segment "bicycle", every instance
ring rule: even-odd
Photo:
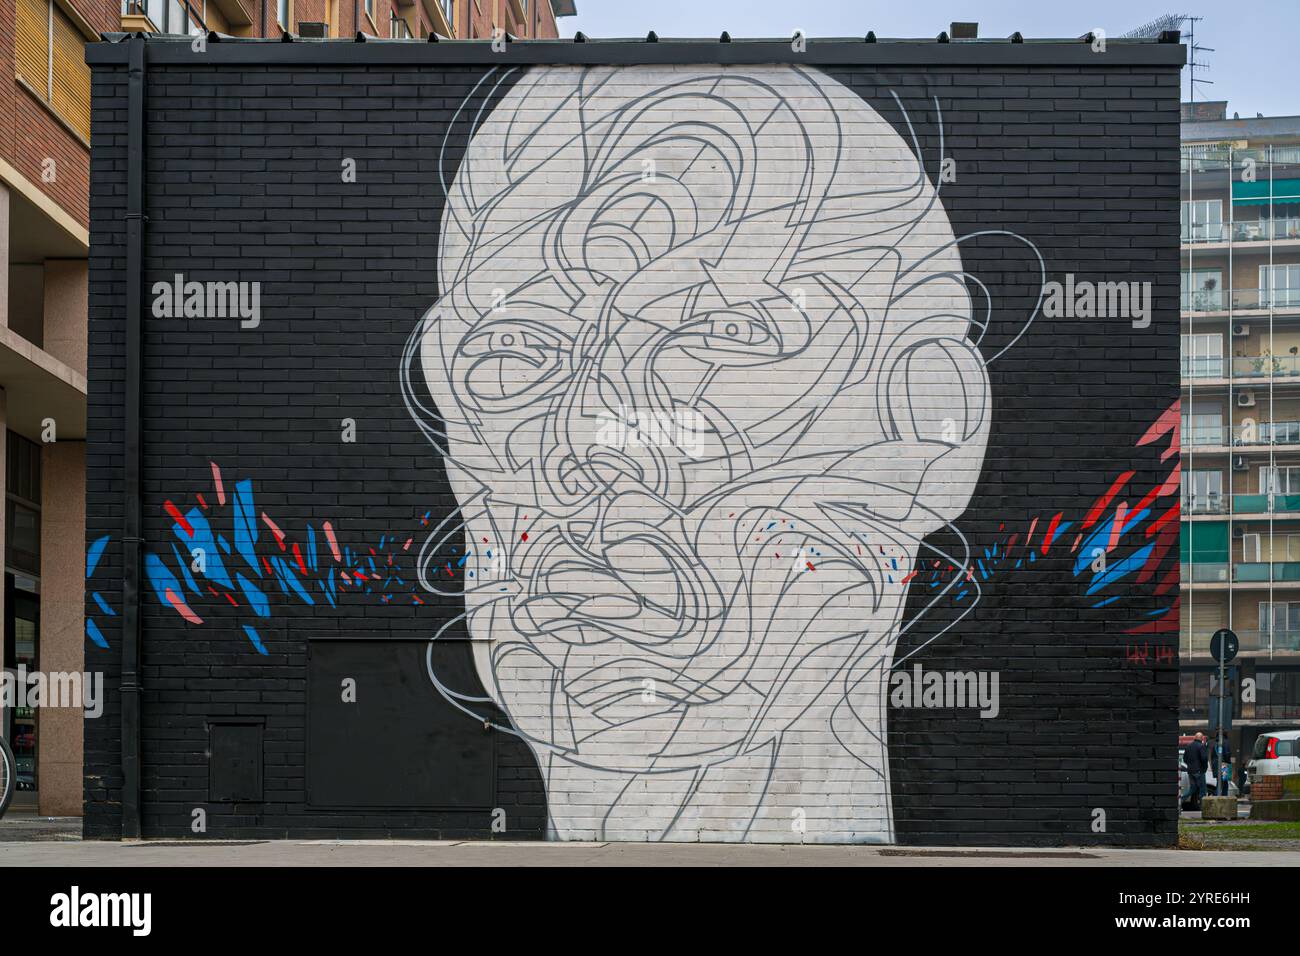
[[[9,744],[4,738],[0,736],[0,819],[5,815],[17,786],[17,775],[15,758]]]

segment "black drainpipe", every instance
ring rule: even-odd
[[[123,627],[120,684],[121,699],[122,839],[139,839],[141,835],[141,775],[140,752],[141,705],[140,666],[141,649],[140,589],[142,536],[141,443],[143,276],[145,133],[146,42],[141,34],[128,39],[128,65],[126,267],[125,407],[123,485]]]

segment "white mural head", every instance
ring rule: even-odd
[[[710,820],[698,794],[733,768],[798,787],[802,752],[871,781],[844,802],[888,801],[882,696],[912,569],[926,537],[964,512],[982,467],[989,426],[986,364],[971,340],[972,311],[958,247],[918,149],[851,90],[821,73],[775,64],[767,67],[538,68],[525,73],[480,118],[447,196],[441,230],[440,295],[412,339],[407,361],[421,373],[437,410],[412,405],[443,451],[464,522],[467,622],[483,684],[541,761],[556,836],[610,836],[631,781],[683,780],[667,803],[668,822],[645,830],[670,837],[692,827],[761,840],[764,806],[789,804],[765,783],[734,819]]]

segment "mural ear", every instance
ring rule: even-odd
[[[984,463],[989,423],[989,384],[984,362],[978,350],[967,341],[953,338],[933,338],[917,342],[901,352],[887,378],[888,409],[891,421],[886,423],[898,441],[925,450],[926,466],[918,481],[916,503],[945,522],[955,520],[966,508]]]

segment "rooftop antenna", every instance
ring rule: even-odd
[[[1195,38],[1196,24],[1203,20],[1203,17],[1182,13],[1170,13],[1159,17],[1122,35],[1123,38],[1140,38],[1157,39],[1162,32],[1176,30],[1185,34],[1189,48],[1188,71],[1188,102],[1195,102],[1199,84],[1213,85],[1213,81],[1197,75],[1210,69],[1204,62],[1204,57],[1197,55],[1215,52],[1214,48],[1197,45]]]

